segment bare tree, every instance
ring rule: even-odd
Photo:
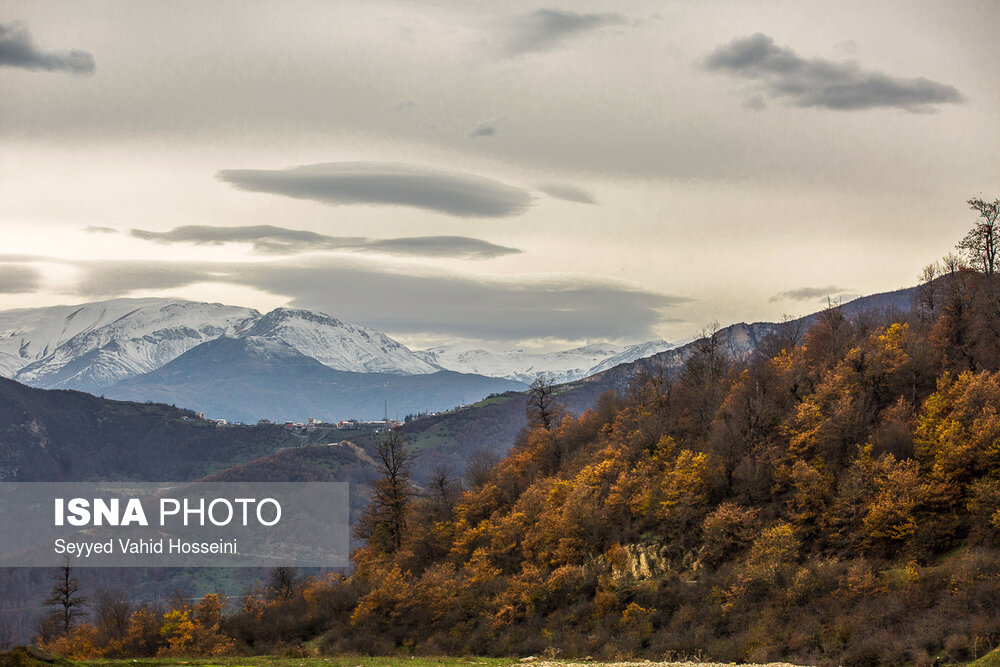
[[[938,292],[938,278],[944,275],[944,269],[941,262],[936,261],[924,267],[919,276],[920,281],[915,294],[916,309],[921,318],[925,321],[933,321],[940,307]]]
[[[462,485],[460,480],[456,479],[447,466],[439,465],[434,469],[426,490],[425,495],[430,502],[430,507],[436,521],[445,521],[452,518],[455,507],[462,492]]]
[[[789,314],[783,314],[781,318],[781,325],[780,330],[785,349],[791,351],[800,344],[806,329],[806,320],[801,317],[796,317]]]
[[[113,591],[101,590],[96,595],[94,604],[95,626],[108,637],[114,639],[121,639],[127,634],[132,610],[131,603],[125,591]]]
[[[43,603],[47,606],[55,608],[52,614],[53,619],[63,634],[68,633],[78,619],[86,614],[85,607],[89,604],[89,600],[81,594],[78,580],[72,574],[72,569],[68,562],[61,566],[53,576],[54,583],[49,596]]]
[[[538,375],[530,386],[527,404],[527,417],[529,424],[540,426],[546,430],[557,424],[560,418],[563,408],[556,400],[555,386],[550,377],[543,375]]]
[[[732,357],[731,348],[728,349],[716,321],[701,331],[701,337],[694,344],[692,353],[687,360],[679,382],[682,401],[685,405],[685,411],[693,429],[700,435],[706,435],[713,416],[721,400],[722,380],[728,369]]]
[[[470,455],[465,473],[465,480],[468,485],[473,488],[477,488],[489,481],[492,472],[501,459],[492,448],[483,446],[477,449]]]
[[[964,259],[960,256],[953,253],[949,253],[941,259],[943,271],[949,275],[954,275],[969,268]]]
[[[374,458],[381,476],[373,484],[371,501],[359,520],[355,532],[357,537],[368,540],[371,545],[387,553],[393,553],[401,548],[406,528],[406,516],[414,492],[410,477],[411,453],[406,450],[403,436],[398,429],[393,429],[378,443]]]
[[[965,253],[972,265],[980,269],[988,276],[992,276],[997,268],[998,252],[1000,248],[1000,230],[997,225],[997,220],[1000,215],[1000,198],[990,202],[978,198],[974,198],[967,201],[971,209],[977,212],[979,216],[973,227],[956,247]]]
[[[279,566],[271,569],[269,573],[268,582],[266,588],[268,592],[268,596],[274,599],[284,600],[288,600],[292,598],[295,592],[298,582],[298,573],[295,567],[283,566]]]
[[[790,352],[800,344],[806,329],[804,318],[783,314],[780,323],[773,332],[764,337],[754,349],[752,356],[759,358],[770,359],[784,352]]]

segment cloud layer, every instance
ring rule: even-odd
[[[495,137],[499,130],[496,120],[480,121],[467,133],[470,138],[485,137]]]
[[[805,287],[781,292],[774,295],[768,301],[775,302],[791,300],[792,301],[810,301],[823,298],[840,296],[851,292],[850,288],[845,288],[832,285],[822,287]]]
[[[513,341],[535,338],[582,339],[641,339],[653,336],[656,325],[669,320],[665,311],[689,299],[642,290],[630,285],[590,277],[570,275],[505,278],[443,273],[394,272],[379,264],[274,261],[261,263],[139,262],[76,263],[82,274],[75,293],[82,298],[101,298],[124,295],[137,290],[172,290],[196,283],[226,283],[242,285],[291,298],[293,306],[313,309],[397,334],[429,334]]]
[[[91,53],[81,50],[59,51],[42,51],[35,44],[27,26],[21,23],[0,24],[0,65],[31,70],[54,71],[63,71],[75,74],[92,74],[95,70],[95,59]]]
[[[717,48],[707,56],[705,64],[708,69],[727,73],[733,76],[759,83],[762,93],[773,99],[785,99],[800,107],[813,107],[844,111],[865,110],[879,108],[897,108],[912,112],[932,112],[938,104],[963,102],[963,96],[953,86],[921,78],[900,78],[876,71],[863,70],[855,61],[836,62],[818,58],[805,59],[790,48],[778,46],[770,36],[758,33],[750,36],[738,38]],[[760,109],[764,99],[752,97],[750,108]]]
[[[504,25],[504,45],[506,52],[510,55],[551,50],[575,36],[604,27],[624,23],[625,19],[619,14],[601,13],[581,13],[552,9],[540,9],[533,12],[515,17]]]
[[[301,166],[282,170],[223,170],[218,173],[219,179],[243,190],[276,194],[290,197],[313,200],[332,205],[359,204],[408,206],[460,217],[504,217],[522,214],[531,203],[530,194],[525,190],[493,180],[467,174],[441,171],[421,166],[370,162],[344,162]]]
[[[596,200],[593,194],[586,190],[573,185],[563,184],[547,184],[539,187],[539,190],[550,197],[572,202],[588,204],[595,204]]]
[[[509,254],[521,253],[519,249],[497,245],[480,239],[461,236],[434,236],[375,239],[360,237],[335,237],[304,230],[297,230],[268,225],[229,227],[191,225],[178,227],[165,233],[132,228],[130,235],[137,238],[162,243],[191,243],[201,245],[220,245],[228,243],[250,243],[256,252],[263,254],[294,254],[318,250],[340,250],[360,252],[375,252],[395,255],[469,259],[488,259]]]
[[[40,273],[35,269],[31,267],[11,265],[0,265],[0,294],[7,294],[28,293],[37,291],[40,283]]]

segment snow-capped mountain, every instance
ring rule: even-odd
[[[109,301],[74,306],[0,312],[0,351],[5,362],[0,372],[21,382],[42,388],[69,388],[96,391],[120,380],[154,370],[195,346],[223,335],[232,335],[249,320],[261,316],[256,310],[222,305],[160,299],[118,299]]]
[[[507,351],[488,350],[464,343],[415,352],[385,334],[312,311],[280,308],[265,314],[249,308],[169,299],[118,299],[89,304],[0,311],[0,375],[37,387],[81,390],[99,394],[116,384],[154,371],[203,344],[223,337],[250,340],[250,349],[292,351],[336,371],[401,375],[430,375],[443,370],[509,380],[529,384],[542,374],[559,383],[584,378],[601,370],[670,348],[665,341],[653,341],[629,347],[600,343],[558,352],[539,353],[519,349]]]
[[[277,341],[335,370],[408,374],[433,373],[439,369],[414,355],[409,349],[384,334],[310,311],[279,309],[264,315],[253,309],[169,299],[120,299],[74,306],[0,311],[0,374],[36,387],[77,389],[97,393],[117,382],[151,372],[203,343],[223,337],[249,337]]]
[[[377,373],[414,374],[427,374],[437,372],[439,368],[423,360],[405,346],[380,332],[348,323],[326,315],[305,310],[279,308],[257,319],[239,334],[243,336],[282,341],[306,356],[336,370]]]
[[[25,366],[46,357],[58,347],[76,335],[105,326],[134,310],[158,302],[158,299],[119,299],[100,303],[32,309],[15,309],[0,312],[0,375],[11,376]]]
[[[489,350],[466,344],[459,344],[440,346],[417,352],[420,357],[431,363],[448,370],[506,378],[529,384],[537,377],[544,375],[557,383],[568,382],[583,378],[606,368],[660,352],[671,347],[666,341],[658,340],[625,347],[604,343],[598,343],[572,349],[548,353],[530,352],[520,349],[505,351]]]
[[[629,363],[673,348],[684,343],[670,343],[662,339],[658,339],[629,346],[617,354],[605,359],[588,370],[587,377],[624,363]]]

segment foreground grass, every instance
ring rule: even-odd
[[[541,660],[526,662],[514,658],[456,657],[390,657],[344,656],[296,658],[272,656],[214,658],[167,658],[104,660],[94,660],[80,661],[80,665],[88,667],[172,667],[177,666],[196,667],[694,667],[699,664],[708,667],[722,667],[730,663],[688,662],[604,662],[561,660]],[[766,666],[741,665],[741,667],[796,667],[787,663],[770,663]]]
[[[699,662],[695,661],[669,662],[606,662],[566,660],[531,660],[527,662],[514,658],[459,657],[407,657],[403,656],[387,657],[352,656],[308,657],[299,658],[279,656],[257,656],[251,657],[183,658],[159,658],[79,661],[79,665],[86,667],[309,667],[698,667],[726,667],[732,663]],[[1000,667],[1000,647],[971,663],[965,663],[965,667]],[[739,667],[797,667],[786,663],[769,663],[765,665],[742,665]]]
[[[175,666],[228,667],[393,667],[404,665],[408,667],[499,667],[517,662],[517,660],[492,658],[422,657],[385,657],[351,656],[309,657],[300,658],[277,656],[256,656],[252,657],[219,657],[122,659],[115,660],[109,659],[79,661],[89,667],[171,667]]]

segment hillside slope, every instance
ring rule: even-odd
[[[82,392],[37,389],[0,377],[0,481],[121,480],[174,481],[192,480],[298,442],[295,435],[280,427],[218,429],[212,424],[191,419],[193,413],[164,405],[132,403],[102,399]]]
[[[718,661],[744,663],[781,659],[799,664],[883,665],[963,663],[987,651],[1000,633],[1000,344],[1000,279],[963,270],[931,306],[909,313],[830,310],[820,315],[797,343],[763,338],[752,355],[732,356],[703,341],[674,372],[647,375],[621,397],[607,396],[588,412],[558,421],[537,419],[507,456],[458,494],[444,484],[407,504],[404,521],[386,496],[372,496],[369,543],[353,555],[356,568],[349,578],[307,593],[326,613],[319,631],[330,650],[518,654],[650,657],[703,652]],[[762,330],[744,326],[732,329],[727,340],[750,345]],[[304,607],[297,600],[273,607],[273,618]],[[306,613],[298,626],[305,632],[321,617]],[[254,637],[270,637],[270,624],[259,623]]]
[[[485,401],[449,414],[429,419],[419,419],[404,425],[403,430],[409,440],[431,451],[441,451],[440,460],[458,474],[463,471],[473,455],[480,451],[502,456],[509,450],[525,423],[526,393],[511,393],[505,395],[502,410],[495,402]],[[635,380],[643,375],[670,375],[677,372],[706,341],[699,339],[646,357],[623,363],[576,381],[564,383],[556,387],[558,402],[571,412],[578,415],[593,406],[600,395],[608,390],[623,396]],[[718,330],[714,337],[719,349],[732,358],[746,358],[773,336],[777,344],[800,340],[805,331],[818,320],[818,312],[791,321],[779,323],[737,323]],[[849,319],[891,313],[904,314],[910,310],[916,287],[858,298],[840,307],[840,311]]]

